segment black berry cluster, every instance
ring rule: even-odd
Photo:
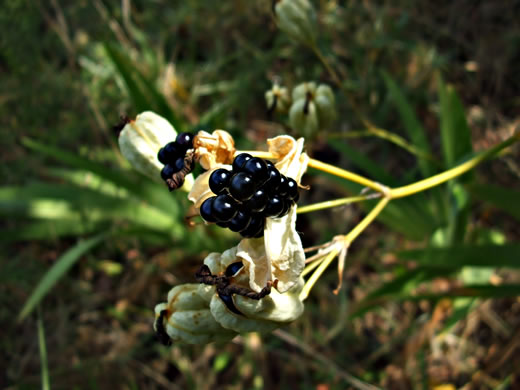
[[[161,172],[162,179],[166,181],[167,179],[171,178],[174,173],[181,171],[184,167],[184,160],[187,150],[193,148],[193,141],[194,135],[191,133],[186,132],[178,134],[176,140],[167,144],[158,151],[158,159],[164,166]]]
[[[281,174],[276,168],[273,163],[250,155],[246,153],[242,153],[235,158],[232,164],[232,171],[220,168],[211,173],[209,180],[209,186],[215,195],[205,200],[200,207],[200,213],[203,219],[208,222],[216,222],[219,226],[228,228],[234,232],[238,232],[244,237],[262,237],[266,217],[277,218],[284,216],[288,213],[292,205],[299,200],[298,186],[296,181]]]

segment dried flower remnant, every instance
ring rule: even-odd
[[[236,150],[232,136],[227,132],[223,130],[215,130],[211,134],[205,131],[199,131],[193,141],[196,154],[196,158],[204,169],[210,170],[219,164],[231,164]]]

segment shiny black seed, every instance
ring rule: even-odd
[[[299,192],[296,194],[296,197],[292,199],[293,203],[297,203],[300,197]]]
[[[234,173],[236,173],[240,172],[242,168],[248,160],[249,160],[253,157],[250,154],[246,153],[242,153],[235,157],[235,158],[232,164],[232,168]]]
[[[185,150],[193,148],[193,141],[194,135],[188,132],[184,132],[177,135],[176,142]]]
[[[212,212],[212,207],[214,200],[216,197],[216,195],[205,200],[202,204],[200,208],[200,214],[203,219],[207,222],[216,222],[216,220],[213,215]]]
[[[219,222],[226,222],[232,219],[236,215],[237,211],[237,205],[235,201],[228,195],[218,195],[214,200],[211,208],[212,212],[212,216]]]
[[[293,203],[293,201],[288,199],[286,199],[282,202],[284,203],[282,211],[277,215],[277,218],[283,217],[283,216],[287,215]]]
[[[233,299],[232,295],[225,294],[220,292],[217,293],[219,297],[230,311],[238,315],[243,315],[236,307],[233,301]]]
[[[269,199],[268,195],[265,189],[261,188],[255,192],[251,198],[244,203],[243,208],[245,210],[255,212],[262,212],[266,206]]]
[[[250,238],[254,237],[261,232],[263,234],[265,219],[262,214],[255,214],[251,217],[251,221],[248,227],[244,230],[240,232],[241,235],[246,238]]]
[[[287,178],[287,187],[288,189],[287,193],[287,197],[292,200],[293,199],[298,195],[298,185],[295,180],[291,178]]]
[[[209,179],[209,186],[213,193],[218,194],[226,193],[225,192],[230,183],[232,173],[226,169],[220,168],[212,172]]]
[[[281,175],[280,179],[280,183],[276,191],[276,194],[284,197],[285,196],[286,196],[289,190],[288,183],[288,178],[283,175]]]
[[[263,212],[263,216],[264,215],[267,217],[276,217],[283,211],[284,207],[284,201],[280,196],[274,195],[276,196],[271,197],[268,202]]]
[[[179,157],[184,156],[185,150],[181,147],[175,142],[170,142],[160,149],[157,156],[159,161],[163,164],[172,164]]]
[[[269,177],[267,181],[264,185],[266,189],[269,194],[275,194],[280,184],[281,175],[279,171],[273,165],[272,167],[268,167],[268,177]]]
[[[238,211],[236,215],[229,221],[228,226],[231,231],[235,232],[239,232],[247,228],[251,220],[251,216],[247,213],[242,211]]]
[[[263,236],[264,234],[264,229],[262,226],[262,230],[261,228],[257,233],[257,234],[254,235],[253,238],[259,238]]]
[[[259,184],[263,183],[269,178],[268,173],[268,169],[267,165],[263,159],[257,157],[253,157],[246,162],[243,167],[242,171],[250,175],[253,179],[253,180]]]
[[[229,226],[229,222],[217,222],[216,225],[218,225],[220,227],[224,228],[228,228]]]
[[[175,172],[179,172],[184,166],[184,157],[178,157],[175,161],[173,165]]]
[[[165,180],[169,178],[176,172],[173,166],[168,164],[166,165],[165,165],[161,171],[161,176],[163,180]]]
[[[263,160],[265,161],[268,168],[268,169],[273,168],[274,168],[274,165],[271,161],[267,160]]]
[[[237,200],[241,202],[245,201],[252,197],[256,189],[256,185],[251,176],[243,172],[241,172],[234,175],[231,179],[229,187],[229,191],[232,196]]]
[[[239,270],[243,268],[243,263],[241,262],[237,262],[233,263],[228,266],[225,271],[225,275],[228,277],[231,277],[235,275]]]

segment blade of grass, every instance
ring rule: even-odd
[[[22,144],[30,149],[51,157],[65,163],[70,167],[74,167],[95,173],[109,181],[127,189],[135,193],[139,193],[140,184],[131,180],[124,172],[116,171],[110,169],[103,165],[80,156],[76,153],[65,151],[63,149],[51,146],[45,145],[29,138],[22,138]]]
[[[417,149],[421,150],[423,154],[431,156],[431,149],[426,134],[425,130],[419,121],[411,105],[406,98],[404,94],[395,81],[390,76],[387,72],[381,70],[381,74],[391,97],[400,115],[404,128],[411,140],[413,144]],[[437,173],[436,166],[431,160],[420,157],[423,155],[417,155],[419,166],[424,177],[428,177]]]
[[[40,358],[41,370],[42,390],[50,390],[50,382],[48,366],[48,361],[44,329],[42,316],[41,309],[38,307],[37,314],[38,312],[37,321],[38,334],[39,346]]]
[[[67,236],[78,236],[88,234],[105,229],[110,223],[109,221],[103,222],[93,222],[82,220],[57,219],[50,221],[36,221],[23,224],[23,227],[4,230],[0,230],[0,242],[8,242],[32,240],[54,240],[60,237]]]
[[[70,268],[86,253],[98,245],[104,240],[112,234],[108,232],[104,232],[88,239],[80,242],[63,254],[56,262],[46,273],[42,278],[25,303],[18,316],[18,321],[21,321],[29,315]]]
[[[440,124],[444,157],[446,168],[454,167],[458,161],[472,152],[471,133],[467,123],[464,108],[456,92],[453,87],[445,84],[440,74],[437,80],[440,103]],[[470,178],[467,174],[465,177]]]
[[[499,209],[504,211],[519,220],[520,220],[520,192],[510,189],[501,187],[496,185],[488,184],[474,183],[468,187],[469,192],[482,201],[488,202]]]
[[[146,78],[132,62],[132,61],[121,49],[107,42],[104,46],[107,53],[112,62],[124,81],[130,96],[134,103],[136,110],[140,112],[148,110],[152,110],[168,119],[178,132],[184,131],[184,125],[170,107],[165,99],[157,90],[153,81]]]
[[[437,173],[440,163],[433,158],[430,145],[426,135],[426,132],[417,117],[412,106],[407,99],[403,92],[387,72],[382,71],[382,76],[391,97],[394,102],[402,121],[404,128],[415,147],[423,153],[417,155],[419,168],[423,177],[429,177]],[[434,215],[439,225],[445,225],[448,219],[449,209],[445,195],[443,193],[443,188],[434,188],[431,192],[431,206],[434,211]]]
[[[399,258],[405,260],[413,260],[422,265],[427,267],[438,268],[450,268],[455,269],[467,266],[478,267],[497,267],[520,268],[520,244],[513,243],[502,245],[491,245],[457,246],[438,248],[417,249],[413,250],[402,251],[397,254]]]

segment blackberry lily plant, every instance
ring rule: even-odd
[[[519,134],[451,169],[412,184],[396,188],[391,188],[354,173],[311,158],[304,151],[304,138],[296,140],[289,136],[280,136],[267,140],[268,151],[237,151],[231,136],[223,130],[215,130],[212,134],[202,131],[195,134],[183,133],[178,135],[168,121],[152,112],[144,112],[126,124],[119,137],[121,151],[137,170],[156,178],[162,177],[171,191],[178,188],[184,189],[204,220],[239,233],[242,237],[237,245],[221,253],[209,253],[194,278],[194,283],[181,284],[171,289],[166,302],[156,305],[154,328],[160,341],[166,344],[173,342],[204,343],[219,340],[228,340],[240,333],[255,331],[268,332],[294,320],[303,313],[303,303],[320,277],[337,257],[340,289],[347,249],[392,200],[409,196],[429,189],[464,174],[520,139]],[[370,199],[379,199],[378,203],[350,232],[337,236],[331,241],[305,251],[295,227],[297,215]],[[308,166],[313,168],[362,185],[367,189],[361,195],[318,203],[298,208],[300,181]],[[200,164],[206,171],[194,179],[190,173],[196,163]],[[315,250],[315,254],[306,259],[305,253]]]

